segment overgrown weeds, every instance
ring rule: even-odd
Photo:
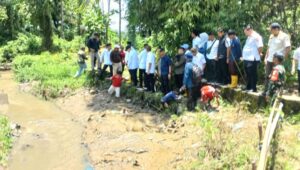
[[[9,124],[8,119],[5,117],[1,115],[0,116],[0,165],[4,165],[5,166],[7,161],[9,152],[12,146],[11,130]]]

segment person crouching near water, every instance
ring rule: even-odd
[[[82,46],[78,52],[78,60],[77,62],[79,66],[79,70],[76,73],[74,77],[76,78],[80,77],[87,67],[85,60],[87,60],[87,58],[85,52],[85,48],[83,45],[83,48]]]
[[[275,98],[276,94],[280,93],[280,91],[284,84],[285,80],[285,69],[282,63],[284,59],[284,55],[279,53],[275,53],[273,59],[274,66],[269,77],[268,83],[266,87],[267,87],[264,91],[262,95],[265,97],[267,102],[269,102],[271,98],[271,102],[272,104],[275,100]]]
[[[216,99],[217,105],[218,108],[219,106],[219,93],[217,89],[216,89],[212,86],[207,84],[207,81],[203,79],[201,82],[202,82],[202,87],[200,91],[201,91],[201,99],[200,101],[202,106],[204,106],[203,109],[207,111],[212,110],[210,109],[214,109],[211,104],[211,100],[212,102],[215,98]]]
[[[117,70],[117,74],[113,75],[111,78],[107,78],[112,81],[112,84],[108,90],[108,92],[111,96],[115,91],[115,95],[118,99],[120,96],[120,91],[123,80],[124,82],[125,80],[122,76],[122,70],[120,69],[121,70]]]
[[[182,95],[183,91],[179,91],[179,93],[176,91],[171,91],[169,92],[165,95],[165,96],[161,98],[161,102],[162,104],[165,108],[168,108],[170,103],[173,101],[177,101],[181,99],[182,98],[181,93]]]

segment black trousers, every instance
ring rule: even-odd
[[[145,75],[146,77],[145,69],[139,69],[139,83],[140,87],[144,87],[145,83],[146,85],[145,80]]]
[[[161,81],[161,91],[163,94],[167,94],[170,90],[169,84],[169,80],[168,75],[161,75],[160,79]]]
[[[188,88],[188,94],[187,107],[188,111],[194,111],[197,104],[198,99],[200,96],[200,86],[198,85],[191,88]]]
[[[218,83],[223,84],[228,84],[230,80],[229,77],[228,65],[226,61],[226,58],[225,57],[221,59],[218,59],[216,66],[217,68],[217,79]]]
[[[176,88],[180,89],[183,85],[183,74],[175,74],[174,79],[175,77],[175,82]]]
[[[298,91],[300,94],[300,70],[298,70]]]
[[[130,69],[129,71],[131,79],[131,83],[132,82],[134,86],[137,86],[138,82],[137,77],[137,69]]]
[[[244,67],[246,72],[247,80],[247,90],[253,90],[255,93],[257,90],[256,86],[257,84],[257,67],[259,62],[257,61],[244,61]]]
[[[104,65],[103,70],[102,68],[102,73],[103,75],[108,67],[109,67],[110,72],[110,76],[114,75],[113,74],[113,69],[112,65]]]
[[[205,73],[205,78],[206,78],[208,82],[215,82],[217,80],[216,75],[217,75],[216,72],[217,71],[216,68],[216,64],[217,64],[216,60],[212,60],[208,59],[206,64]]]
[[[148,91],[155,92],[154,87],[155,83],[154,74],[146,74],[145,81],[146,79],[145,83],[147,90]]]

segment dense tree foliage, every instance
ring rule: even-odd
[[[127,16],[129,23],[129,38],[134,42],[136,34],[143,36],[153,36],[156,44],[163,45],[172,50],[181,43],[189,41],[189,34],[192,29],[197,29],[201,31],[215,31],[219,27],[223,27],[226,29],[232,28],[236,30],[243,41],[244,37],[242,27],[246,24],[250,23],[263,35],[266,43],[269,34],[268,27],[271,22],[278,22],[282,25],[284,30],[290,34],[294,45],[296,45],[299,40],[300,27],[298,19],[300,16],[299,0],[222,0],[204,0],[200,1],[188,0],[184,1],[170,0],[128,0],[128,7]]]

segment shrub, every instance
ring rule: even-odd
[[[8,154],[12,146],[11,130],[9,126],[9,122],[8,122],[7,118],[0,115],[0,165],[5,165],[8,158]]]

